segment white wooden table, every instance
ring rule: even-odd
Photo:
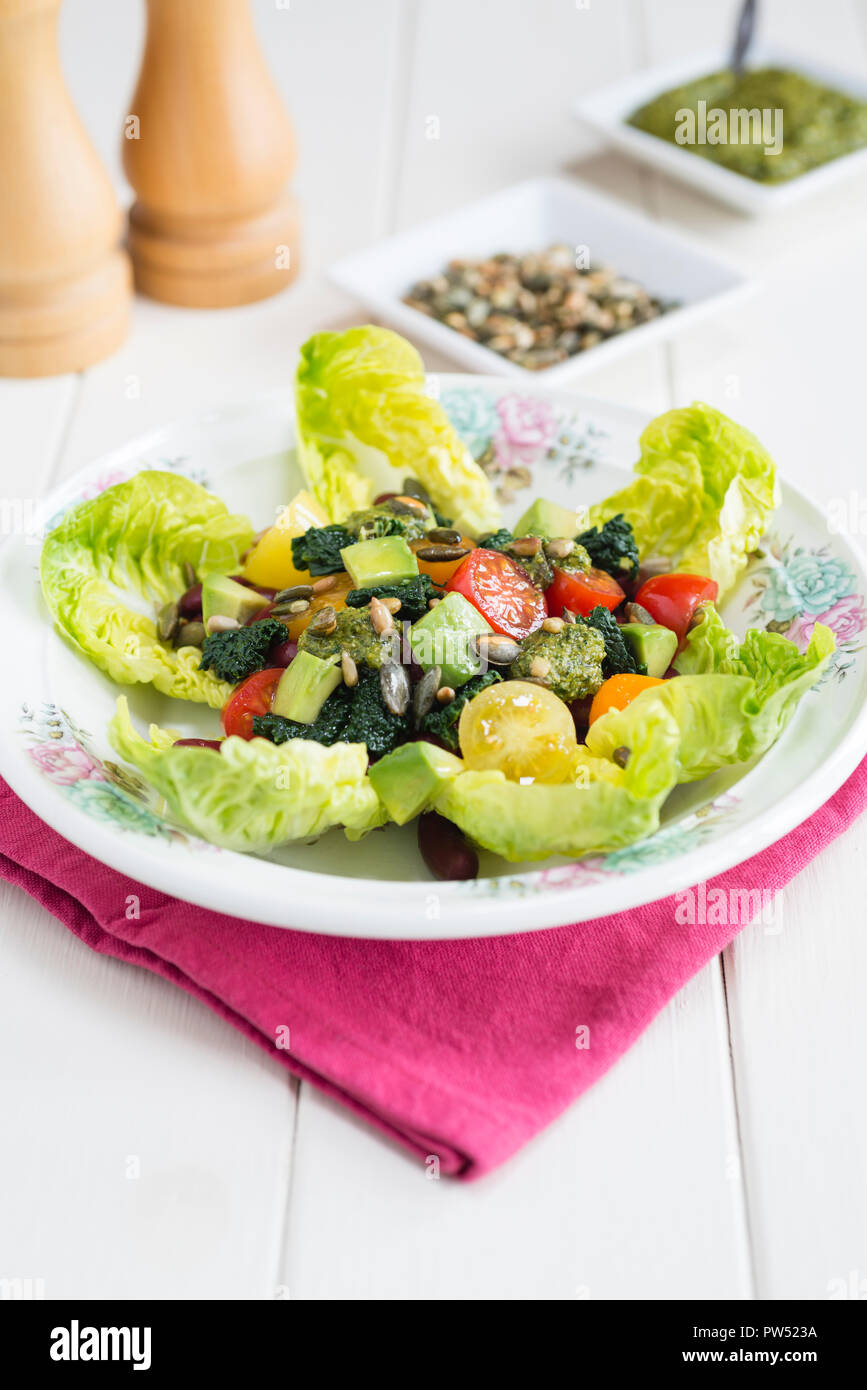
[[[751,928],[686,988],[599,1086],[502,1170],[475,1185],[426,1181],[424,1168],[285,1071],[191,999],[153,976],[95,956],[20,892],[2,888],[0,1275],[43,1280],[46,1297],[197,1298],[824,1298],[845,1285],[867,1297],[867,1114],[864,1107],[865,819],[787,888],[782,932]],[[762,277],[762,291],[744,308],[581,381],[581,390],[656,412],[700,397],[726,409],[760,434],[789,478],[823,502],[862,486],[864,451],[867,187],[863,182],[781,218],[753,223],[598,148],[568,114],[581,89],[725,38],[733,5],[676,0],[419,0],[255,0],[259,32],[294,115],[302,158],[296,185],[306,213],[305,276],[293,291],[264,305],[209,314],[137,302],[131,338],[115,358],[78,377],[0,384],[0,486],[18,497],[25,476],[38,494],[100,452],[174,415],[290,381],[297,347],[312,330],[356,321],[360,311],[325,284],[322,271],[335,257],[390,231],[524,176],[563,168],[724,250]],[[65,0],[61,44],[67,78],[94,139],[121,181],[116,153],[139,51],[143,13],[134,1]],[[867,10],[862,0],[765,0],[765,34],[844,66],[867,62]],[[428,115],[439,116],[440,139],[426,139]]]

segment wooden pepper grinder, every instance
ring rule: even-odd
[[[0,0],[0,376],[33,377],[80,370],[114,351],[127,333],[132,281],[128,259],[120,249],[123,219],[110,181],[78,117],[62,77],[57,48],[57,19],[61,0]]]
[[[144,56],[124,135],[122,161],[137,198],[130,212],[128,243],[139,291],[158,300],[193,307],[223,307],[255,301],[277,293],[290,283],[297,271],[298,223],[295,203],[285,189],[294,165],[294,142],[290,123],[261,54],[246,0],[147,0],[148,23]]]

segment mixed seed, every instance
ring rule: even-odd
[[[607,267],[583,267],[576,249],[565,244],[556,244],[543,251],[523,254],[500,253],[483,260],[452,259],[440,274],[412,285],[403,302],[528,370],[542,370],[563,361],[609,338],[651,320],[676,306],[652,296],[643,286]]]

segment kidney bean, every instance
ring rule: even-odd
[[[454,823],[434,812],[425,812],[418,818],[418,847],[426,866],[436,878],[443,880],[463,880],[477,877],[479,865],[477,852],[470,847],[461,831]]]
[[[384,505],[385,503],[399,494],[392,492],[384,492],[375,497],[372,505],[377,506]]]
[[[273,603],[268,603],[262,609],[258,610],[247,619],[245,625],[251,625],[270,617],[274,606]]]
[[[278,590],[268,587],[261,586],[240,575],[229,576],[236,582],[243,586],[253,590],[269,600],[273,600],[276,596]]]
[[[589,727],[589,716],[593,697],[589,696],[570,703],[569,708],[572,715],[579,741],[583,739]]]
[[[202,584],[198,583],[190,587],[179,599],[177,605],[179,617],[186,619],[200,618],[202,611]]]
[[[270,648],[268,658],[269,665],[273,667],[288,667],[296,655],[298,650],[297,642],[286,640],[275,644]]]
[[[195,738],[182,738],[174,741],[173,747],[183,746],[204,748],[219,752],[221,748],[221,740],[214,740]]]

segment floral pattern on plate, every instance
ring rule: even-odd
[[[867,614],[864,597],[857,592],[855,574],[847,563],[832,553],[829,545],[810,548],[797,545],[791,537],[785,542],[773,536],[767,538],[762,559],[751,575],[753,591],[746,601],[745,609],[751,621],[762,620],[766,629],[782,633],[797,644],[801,651],[805,651],[816,623],[821,622],[835,633],[838,645],[830,672],[835,679],[843,679],[864,647],[864,641],[858,641],[867,626]]]

